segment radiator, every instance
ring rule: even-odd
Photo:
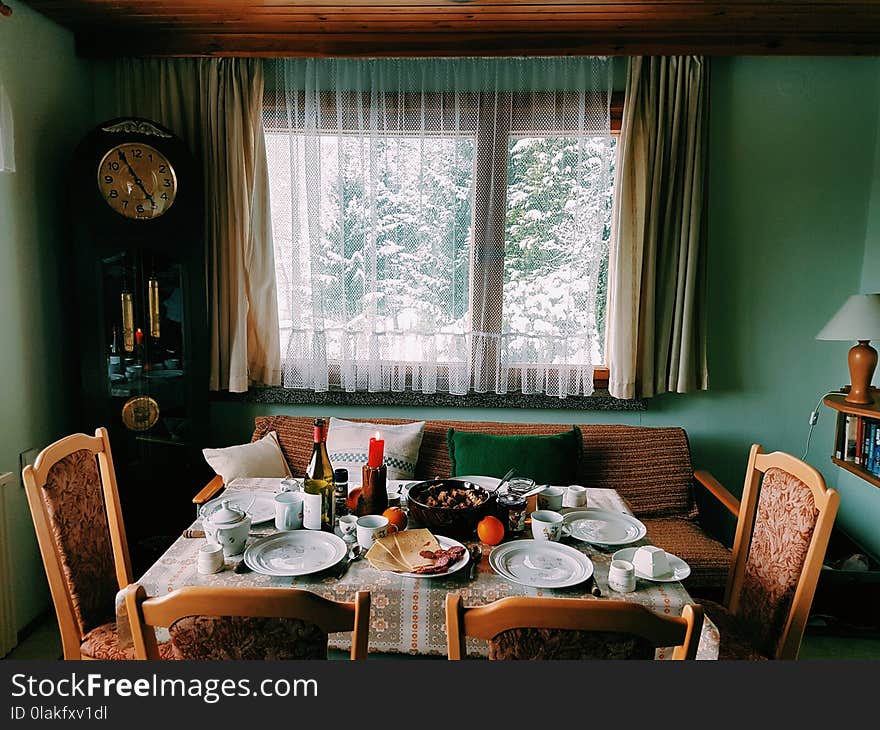
[[[10,507],[12,495],[10,491],[18,487],[18,480],[10,473],[0,474],[0,658],[8,654],[17,643],[17,629],[13,598],[13,580],[9,541]]]

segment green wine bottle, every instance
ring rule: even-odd
[[[304,506],[304,527],[333,532],[335,525],[335,486],[333,470],[326,448],[326,431],[324,419],[317,418],[314,422],[314,442],[312,455],[305,472],[304,489],[306,496]],[[314,496],[320,496],[320,511],[318,516],[318,501]]]

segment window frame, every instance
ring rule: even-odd
[[[428,131],[444,132],[445,120],[454,114],[460,118],[457,127],[475,138],[473,219],[472,230],[471,266],[485,268],[488,262],[494,263],[489,274],[492,289],[486,293],[500,305],[491,311],[486,307],[470,306],[474,317],[473,330],[484,332],[501,332],[504,271],[503,257],[492,255],[493,251],[505,245],[508,175],[508,148],[511,137],[523,134],[565,134],[571,131],[563,124],[534,129],[517,120],[516,109],[521,108],[520,97],[528,97],[531,102],[543,92],[514,92],[490,95],[496,112],[490,117],[479,109],[480,100],[489,98],[476,93],[477,106],[457,106],[444,103],[444,97],[453,97],[440,91],[429,95],[445,111],[443,124],[428,126]],[[385,92],[390,96],[397,97],[396,114],[385,116],[393,121],[387,129],[398,134],[425,129],[425,120],[419,111],[426,98],[425,94],[408,92]],[[360,125],[348,123],[336,92],[321,92],[321,118],[328,120],[320,129],[333,133],[358,130]],[[305,91],[298,95],[304,101],[294,106],[300,111],[292,124],[270,127],[269,120],[277,118],[271,114],[279,109],[272,97],[275,92],[267,91],[263,109],[264,129],[271,133],[293,132],[304,127]],[[623,92],[614,91],[610,101],[610,136],[619,137],[622,125],[624,98]],[[610,372],[607,362],[593,368],[593,390],[607,390]],[[440,364],[438,368],[438,383],[448,383],[448,369]],[[338,378],[330,375],[329,386],[338,388],[342,385]],[[489,200],[493,190],[496,196],[505,195],[505,202]],[[486,217],[486,211],[496,212],[493,221]],[[494,360],[498,354],[488,351],[485,356]],[[462,128],[461,117],[473,123]],[[495,383],[488,383],[488,392],[495,392]],[[383,105],[387,113],[389,106],[387,97]],[[606,319],[605,339],[607,344],[608,324]],[[499,98],[505,106],[499,109],[497,102]],[[478,184],[481,175],[487,184]],[[481,205],[480,195],[487,196]],[[476,294],[471,286],[470,297]]]

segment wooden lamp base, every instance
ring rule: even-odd
[[[877,350],[870,346],[868,340],[861,340],[849,350],[848,361],[851,379],[851,388],[845,399],[846,403],[857,405],[869,405],[873,403],[870,386],[871,382],[878,360]]]

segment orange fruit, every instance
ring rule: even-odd
[[[387,508],[383,513],[383,516],[389,520],[389,523],[395,525],[399,531],[405,530],[408,520],[406,512],[402,508],[395,506]]]
[[[497,545],[503,540],[505,531],[503,523],[496,517],[490,515],[482,518],[477,525],[477,533],[479,538],[484,544],[491,545]]]
[[[357,508],[360,497],[362,490],[360,487],[356,487],[349,492],[346,499],[346,505],[348,508],[349,512],[354,513]]]

